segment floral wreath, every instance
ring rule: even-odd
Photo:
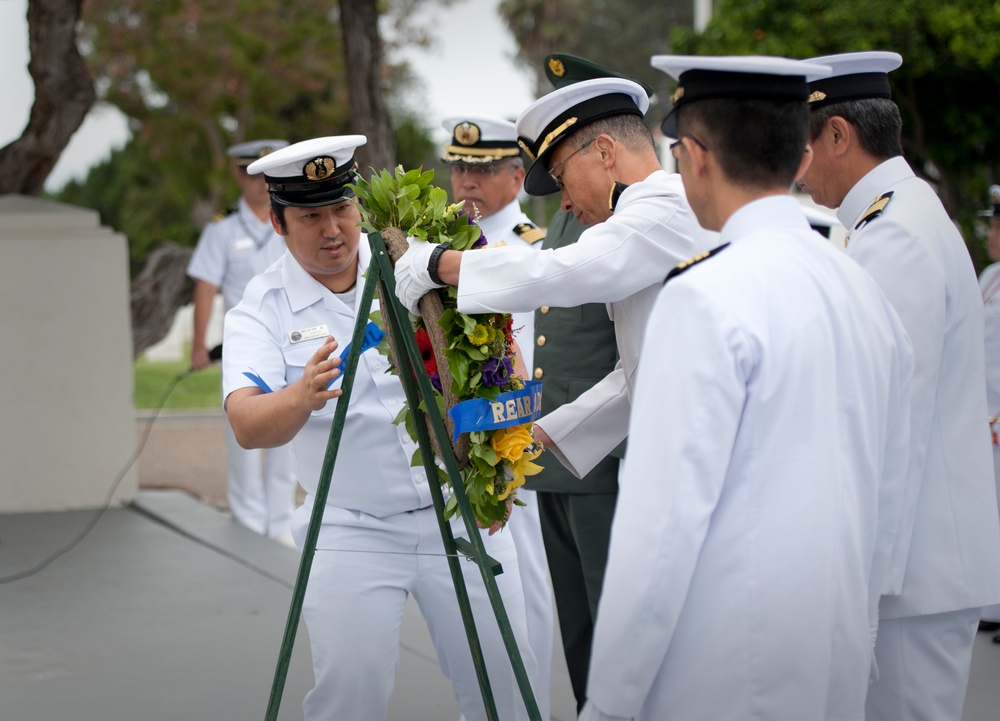
[[[431,293],[439,296],[444,312],[429,314],[421,304],[422,316],[409,316],[442,416],[455,403],[477,399],[495,401],[502,393],[524,389],[524,382],[512,371],[515,354],[511,314],[465,314],[457,311],[457,288],[449,285]],[[351,186],[361,202],[362,228],[367,232],[379,232],[387,240],[395,228],[414,242],[449,243],[451,249],[465,252],[485,247],[488,241],[474,218],[463,210],[463,203],[448,204],[446,191],[433,185],[434,171],[404,170],[399,165],[391,175],[386,169],[366,181],[361,179]],[[543,469],[533,462],[544,450],[531,436],[532,422],[489,430],[478,430],[467,433],[468,451],[456,452],[466,493],[477,521],[484,526],[507,519],[510,502],[525,505],[516,498],[516,489]],[[394,422],[404,424],[412,440],[417,439],[413,416],[407,403]],[[448,519],[458,511],[455,495],[449,494],[444,516]],[[443,348],[435,348],[432,338],[440,337],[443,330]],[[441,482],[450,486],[450,477],[439,468]],[[375,312],[372,319],[385,329],[380,313]],[[438,365],[442,356],[447,362],[447,373]],[[398,374],[398,365],[390,358],[391,371]],[[412,463],[422,463],[418,447]],[[389,356],[385,346],[379,349]]]

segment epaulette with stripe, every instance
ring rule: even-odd
[[[530,244],[534,244],[546,238],[546,231],[541,229],[529,222],[530,223],[519,223],[514,227],[514,231],[521,239]]]
[[[689,259],[682,262],[670,271],[663,282],[665,284],[694,265],[699,263],[715,255],[722,250],[731,244],[725,243],[711,250],[703,252]]]
[[[238,211],[238,205],[234,204],[225,210],[217,213],[211,218],[212,222],[217,222],[230,215]]]
[[[894,191],[889,191],[876,198],[866,210],[854,228],[854,230],[858,230],[875,218],[882,214],[883,211],[890,201]]]

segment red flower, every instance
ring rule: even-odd
[[[429,376],[438,374],[438,367],[436,358],[434,355],[431,341],[427,332],[424,328],[419,328],[416,332],[415,336],[424,364],[426,371]]]

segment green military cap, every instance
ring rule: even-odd
[[[554,53],[547,56],[545,62],[545,69],[546,75],[554,87],[558,89],[577,82],[599,78],[622,78],[638,83],[646,92],[649,97],[653,96],[654,90],[651,86],[581,57],[567,53]]]

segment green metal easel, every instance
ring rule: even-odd
[[[272,687],[265,721],[276,721],[280,706],[306,589],[344,426],[368,317],[378,285],[383,301],[381,312],[386,325],[385,331],[394,340],[399,362],[399,375],[417,429],[418,441],[440,529],[488,719],[499,721],[476,627],[460,563],[459,554],[478,565],[529,717],[533,721],[542,721],[495,579],[502,571],[500,564],[487,555],[467,497],[443,418],[436,403],[426,403],[427,412],[420,410],[421,398],[433,398],[434,389],[426,372],[406,311],[396,300],[394,274],[384,241],[379,233],[368,234],[372,254],[343,378],[343,394],[338,400],[301,558]],[[439,477],[425,415],[437,441],[469,539],[455,538],[444,516],[444,498],[439,484],[433,481]]]

